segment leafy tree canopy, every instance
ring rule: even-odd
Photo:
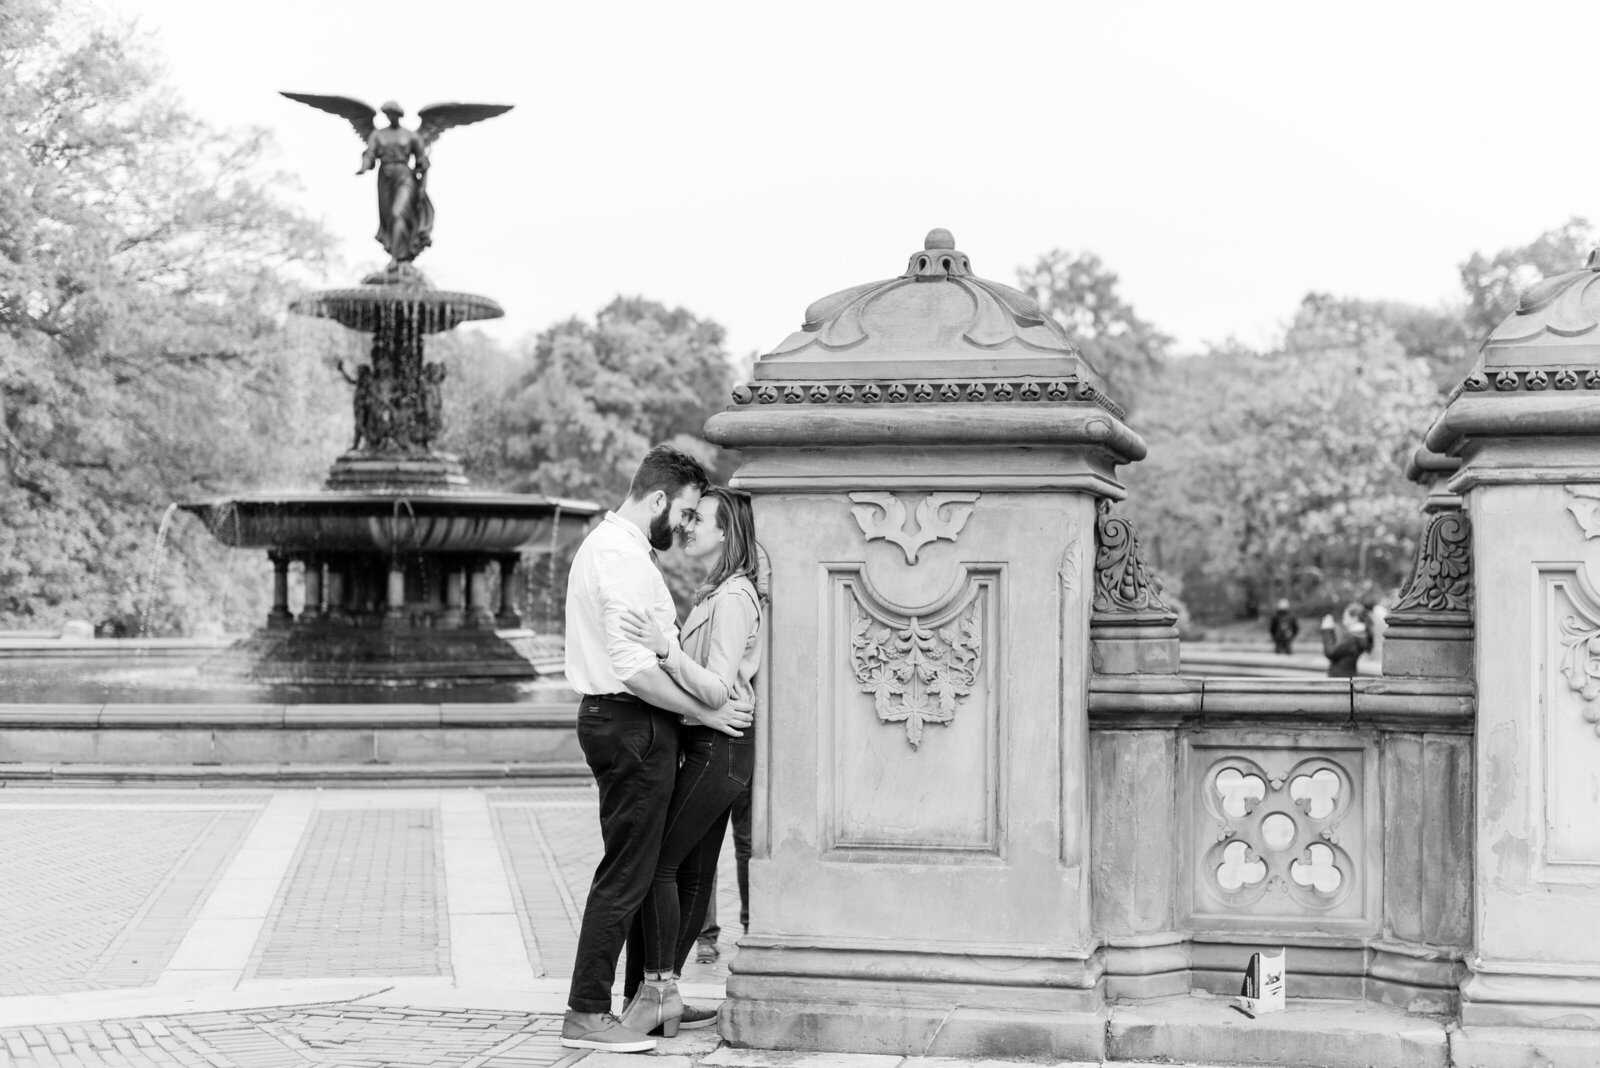
[[[1058,248],[1040,257],[1034,267],[1018,270],[1018,283],[1021,290],[1037,300],[1044,312],[1056,320],[1083,352],[1092,367],[1105,378],[1111,396],[1132,412],[1164,365],[1171,339],[1140,317],[1118,291],[1118,275],[1107,268],[1093,251],[1076,254]]]
[[[1584,217],[1574,216],[1562,226],[1544,233],[1527,245],[1501,250],[1492,257],[1476,252],[1458,267],[1468,304],[1463,318],[1474,345],[1480,343],[1513,311],[1522,292],[1543,279],[1580,269],[1597,243],[1596,231]]]
[[[1404,460],[1437,408],[1438,396],[1425,362],[1409,357],[1390,326],[1364,304],[1313,295],[1304,300],[1280,348],[1265,355],[1231,347],[1173,363],[1140,422],[1152,446],[1149,459],[1129,470],[1130,512],[1142,521],[1158,567],[1179,585],[1191,611],[1202,616],[1252,614],[1269,598],[1286,595],[1299,603],[1385,597],[1404,577],[1417,527],[1417,492],[1403,477]]]
[[[261,134],[219,135],[185,112],[159,84],[151,60],[125,26],[97,22],[88,10],[43,0],[12,0],[0,10],[0,507],[8,519],[0,530],[0,619],[8,626],[52,626],[67,618],[136,620],[149,604],[156,629],[172,629],[215,609],[215,579],[233,566],[202,532],[175,525],[174,561],[162,572],[163,591],[143,591],[162,510],[175,499],[308,475],[314,455],[326,463],[324,393],[307,380],[325,345],[315,333],[286,338],[281,322],[295,267],[321,262],[328,245],[323,233],[275,195],[280,179],[262,166],[269,147]],[[249,608],[249,594],[223,606],[236,614]]]

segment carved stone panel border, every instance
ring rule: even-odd
[[[869,582],[862,563],[827,565],[827,610],[823,629],[822,694],[830,695],[819,712],[819,802],[828,852],[998,854],[1003,766],[1000,692],[1005,678],[1000,633],[1004,613],[1003,564],[967,564],[950,590],[924,605],[903,605],[888,600]]]
[[[1537,879],[1546,882],[1600,886],[1600,822],[1595,821],[1593,799],[1600,786],[1600,646],[1600,595],[1595,592],[1583,563],[1547,563],[1539,567],[1537,620],[1544,672],[1534,710],[1534,773],[1536,796],[1535,826]]]
[[[1181,736],[1179,798],[1187,819],[1185,865],[1179,877],[1187,908],[1186,924],[1197,932],[1286,931],[1370,935],[1379,932],[1382,885],[1382,840],[1376,739],[1329,732],[1286,733],[1240,730],[1189,732]]]

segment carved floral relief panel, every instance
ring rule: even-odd
[[[824,820],[832,850],[930,850],[994,854],[998,849],[1001,768],[999,681],[1004,678],[998,629],[1003,618],[1001,565],[965,565],[950,588],[921,605],[891,602],[873,585],[861,564],[830,565],[829,615],[822,640],[833,661],[821,667],[831,699],[820,711]]]
[[[1375,789],[1376,749],[1371,743],[1315,745],[1303,737],[1283,737],[1283,744],[1265,745],[1247,732],[1210,732],[1185,738],[1182,791],[1190,813],[1188,868],[1190,921],[1197,930],[1271,927],[1275,921],[1298,930],[1376,931],[1381,878]]]

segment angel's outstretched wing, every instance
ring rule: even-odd
[[[432,104],[419,110],[418,114],[420,122],[417,131],[425,147],[431,147],[445,129],[477,122],[500,115],[512,109],[513,105],[477,104],[451,102]]]
[[[346,97],[297,93],[281,91],[281,95],[293,100],[339,116],[347,120],[365,145],[375,126],[376,109],[358,100]]]

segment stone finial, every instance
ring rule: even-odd
[[[955,249],[955,241],[951,232],[943,228],[935,228],[926,235],[923,251],[911,253],[903,278],[912,278],[918,281],[937,281],[952,277],[970,277],[972,273],[969,258]]]

